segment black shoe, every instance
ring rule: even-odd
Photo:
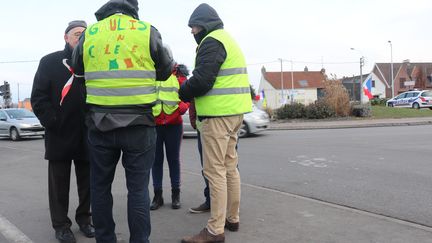
[[[162,195],[162,190],[160,189],[156,189],[154,192],[155,195],[154,196],[152,203],[150,207],[150,210],[156,210],[160,208],[160,207],[164,205],[164,201]]]
[[[225,228],[232,232],[237,232],[239,229],[239,222],[235,223],[233,223],[229,222],[226,218],[225,227]]]
[[[79,228],[80,230],[83,234],[85,236],[88,238],[94,238],[95,236],[95,230],[93,225],[89,224],[82,224],[84,225],[80,225]]]
[[[56,230],[55,236],[57,240],[58,239],[60,243],[76,243],[76,240],[70,228],[63,228],[65,229]]]
[[[192,213],[202,213],[209,212],[210,210],[210,206],[208,204],[204,203],[202,204],[197,207],[189,208],[189,212]]]
[[[172,198],[171,196],[172,200],[172,209],[177,209],[181,208],[180,197],[180,189],[176,188],[178,189],[172,189]]]

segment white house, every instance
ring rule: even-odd
[[[272,72],[267,72],[263,66],[262,71],[262,75],[257,93],[262,96],[262,92],[264,92],[266,106],[272,109],[276,109],[285,104],[293,102],[300,103],[307,105],[316,101],[320,97],[322,96],[323,82],[326,78],[325,70],[317,71],[308,71],[306,66],[304,71]],[[257,103],[257,105],[262,108],[264,99]]]

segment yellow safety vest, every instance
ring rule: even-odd
[[[156,118],[163,110],[165,114],[171,115],[178,107],[178,104],[180,101],[178,93],[179,87],[179,83],[175,75],[171,75],[166,81],[157,81],[157,90],[158,98],[154,107],[153,105],[153,114]]]
[[[156,90],[156,77],[155,64],[150,55],[150,24],[122,14],[115,14],[87,28],[85,32],[85,39],[83,47],[83,57],[84,63],[87,94],[87,103],[99,105],[126,105],[151,104],[155,102],[157,97]]]
[[[197,97],[195,99],[196,111],[198,116],[225,116],[242,114],[247,113],[252,111],[252,102],[250,92],[250,88],[245,59],[241,50],[233,38],[224,30],[220,29],[221,30],[216,30],[207,35],[201,42],[198,50],[205,39],[211,37],[219,41],[223,44],[227,54],[226,60],[224,61],[216,78],[213,88],[203,96]]]

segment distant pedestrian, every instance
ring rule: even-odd
[[[68,217],[71,165],[74,161],[75,172],[78,190],[79,204],[76,210],[75,219],[82,233],[87,237],[94,237],[94,229],[91,224],[90,201],[90,167],[86,147],[86,139],[85,114],[86,110],[85,99],[85,89],[82,78],[75,76],[70,66],[73,48],[77,45],[80,36],[86,29],[86,23],[80,20],[76,20],[69,23],[64,34],[64,39],[66,43],[64,50],[49,54],[41,59],[39,66],[35,75],[31,97],[31,103],[34,112],[45,128],[45,157],[48,161],[48,171],[49,203],[52,225],[55,230],[55,236],[61,243],[72,243],[76,241],[71,229],[72,222]]]
[[[223,23],[214,9],[207,4],[201,4],[195,9],[190,18],[188,24],[192,29],[192,33],[198,45],[193,76],[180,87],[179,95],[182,100],[188,101],[194,98],[197,116],[201,124],[201,138],[203,150],[204,173],[209,182],[211,203],[211,215],[206,227],[197,235],[183,238],[182,242],[187,243],[202,242],[225,242],[224,227],[231,231],[238,231],[239,227],[240,191],[240,175],[237,167],[238,159],[236,148],[238,137],[237,133],[243,121],[243,114],[252,111],[252,102],[250,96],[250,86],[248,78],[245,59],[240,48],[234,40],[223,28]]]
[[[85,74],[87,95],[86,101],[89,106],[87,121],[89,127],[88,138],[91,166],[91,186],[93,219],[96,231],[96,241],[113,243],[117,241],[113,216],[113,197],[111,191],[117,164],[121,156],[122,164],[125,170],[127,193],[128,224],[130,233],[129,242],[134,243],[138,242],[143,243],[148,242],[151,231],[150,212],[150,201],[148,188],[150,173],[154,160],[156,140],[155,121],[152,112],[152,107],[157,100],[156,85],[156,80],[165,80],[170,77],[174,62],[164,48],[160,34],[157,29],[147,22],[138,19],[138,0],[110,0],[95,13],[98,22],[89,27],[74,52],[74,65],[76,72]]]
[[[172,202],[171,207],[178,210],[181,206],[180,199],[180,186],[181,182],[180,177],[180,150],[183,133],[183,124],[182,115],[189,109],[189,103],[180,100],[178,94],[179,86],[186,80],[189,73],[185,65],[180,64],[176,66],[172,76],[168,80],[161,82],[157,82],[158,92],[158,102],[153,108],[153,115],[155,116],[157,137],[156,144],[156,148],[155,161],[152,168],[152,175],[154,191],[154,197],[150,209],[155,211],[164,204],[162,184],[163,174],[164,150],[167,158],[171,185],[171,196]]]

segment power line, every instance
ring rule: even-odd
[[[39,62],[39,60],[18,60],[14,61],[0,61],[0,64],[8,64],[23,63],[28,63]]]
[[[330,65],[349,64],[358,63],[357,61],[353,62],[323,62],[303,61],[298,61],[292,60],[293,63],[308,64],[320,64],[318,65],[325,64]],[[14,61],[0,61],[0,64],[7,64],[26,63],[30,63],[39,62],[39,60],[18,60]],[[252,63],[246,65],[248,66],[260,65],[273,63],[277,63],[280,61],[275,59],[274,61],[261,62],[257,63]],[[291,63],[291,60],[283,59],[283,61],[290,61]]]
[[[288,61],[293,63],[304,64],[311,64],[328,65],[335,65],[350,64],[354,64],[358,63],[358,61],[346,62],[322,62],[304,61],[298,61],[294,60],[282,59],[284,61]],[[270,61],[264,62],[247,64],[247,66],[260,65],[274,63],[278,63],[281,61],[278,59],[273,60],[275,61]]]

